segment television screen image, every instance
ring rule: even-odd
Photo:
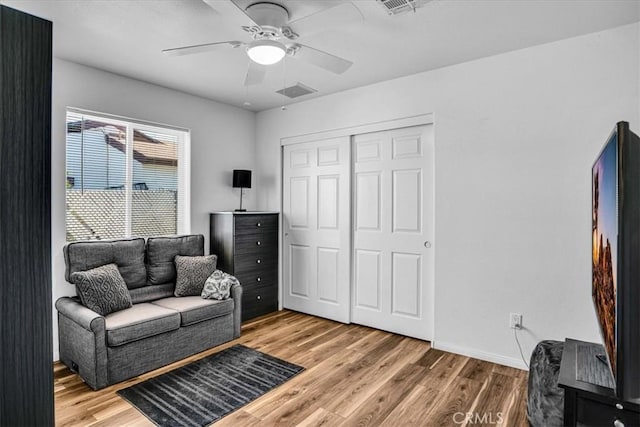
[[[618,206],[617,201],[618,148],[617,133],[614,132],[603,149],[592,170],[592,296],[612,373],[616,373],[616,349],[617,284],[618,236]]]

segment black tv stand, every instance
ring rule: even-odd
[[[610,426],[621,427],[640,426],[640,400],[624,401],[616,398],[613,379],[607,363],[600,363],[601,359],[596,355],[602,355],[603,347],[598,344],[566,339],[563,352],[558,381],[558,385],[564,389],[564,426]]]

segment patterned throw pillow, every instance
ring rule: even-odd
[[[231,287],[239,283],[236,277],[233,276],[220,270],[215,270],[212,275],[209,276],[206,281],[202,292],[201,297],[205,299],[214,299],[221,300],[229,298]]]
[[[185,296],[193,296],[200,295],[207,279],[216,269],[217,259],[217,255],[201,256],[183,256],[177,255],[174,260],[176,267],[176,284],[174,294],[176,297]]]
[[[131,307],[132,303],[131,297],[124,280],[120,273],[116,264],[109,264],[85,271],[72,273],[70,277],[71,282],[76,285],[76,289],[82,304],[88,308],[103,316],[118,311]]]

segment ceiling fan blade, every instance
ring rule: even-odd
[[[231,0],[202,0],[208,5],[222,16],[224,17],[225,21],[229,21],[232,26],[243,27],[243,26],[250,27],[259,26],[253,19],[246,14],[245,11],[238,6]]]
[[[341,74],[348,70],[353,64],[352,62],[347,60],[320,50],[312,48],[306,45],[296,44],[296,50],[295,48],[294,58],[301,59],[314,65],[337,74]]]
[[[349,27],[363,22],[363,16],[359,9],[352,3],[348,2],[339,5],[290,22],[289,26],[295,30],[299,34],[304,37],[318,33],[331,30],[342,27]]]
[[[264,79],[267,70],[267,66],[260,65],[249,59],[249,64],[244,84],[246,86],[256,85],[261,83]]]
[[[222,45],[228,44],[235,48],[236,48],[244,44],[238,41],[225,41],[223,42],[219,42],[202,44],[162,50],[163,53],[172,56],[179,56],[193,54],[215,50]]]

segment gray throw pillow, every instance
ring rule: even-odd
[[[79,272],[75,272],[70,275],[71,282],[76,285],[76,289],[82,304],[88,308],[103,316],[118,311],[128,308],[132,306],[131,296],[124,280],[120,273],[116,264],[108,264],[90,270]]]
[[[183,256],[177,255],[174,260],[176,268],[176,284],[174,294],[176,297],[185,296],[196,296],[201,294],[206,280],[216,270],[217,260],[217,255],[201,256]]]
[[[203,288],[201,297],[205,299],[210,299],[223,300],[229,298],[231,287],[239,283],[236,277],[233,276],[220,270],[215,270],[212,275],[208,277]]]

